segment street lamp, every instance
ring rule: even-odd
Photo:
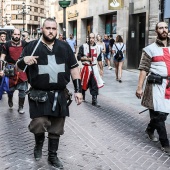
[[[59,4],[61,8],[62,6],[63,10],[63,37],[67,38],[66,37],[66,9],[70,4],[71,1],[69,0],[59,0]]]
[[[23,2],[22,4],[22,8],[20,9],[20,7],[18,7],[18,14],[21,14],[22,15],[23,23],[23,32],[24,30],[24,24],[25,26],[24,19],[24,15],[25,17],[28,13],[30,9],[30,7],[26,7],[28,6]],[[20,10],[22,10],[20,13],[19,9]],[[27,9],[26,10],[26,8],[27,8]]]

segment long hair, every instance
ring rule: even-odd
[[[120,43],[121,41],[123,44],[123,38],[119,35],[117,35],[116,40],[116,42]]]

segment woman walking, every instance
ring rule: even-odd
[[[98,63],[98,64],[100,71],[99,70],[101,78],[103,77],[103,67],[104,55],[102,54],[104,54],[106,50],[105,45],[102,39],[102,36],[98,34],[96,38],[97,40],[96,44],[100,51],[100,53],[97,59]]]
[[[119,34],[116,38],[116,41],[114,45],[113,44],[112,52],[114,56],[114,62],[115,68],[116,80],[120,82],[120,83],[122,82],[121,77],[122,79],[122,69],[125,57],[126,46],[123,42],[123,40],[121,36]],[[116,57],[117,52],[120,52],[118,51],[122,51],[123,55],[123,58],[120,60],[117,58]]]

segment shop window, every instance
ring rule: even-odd
[[[105,33],[109,35],[112,34],[116,34],[117,24],[117,15],[107,15],[106,17],[105,32]]]

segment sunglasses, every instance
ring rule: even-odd
[[[22,35],[22,37],[25,37],[25,35]]]

